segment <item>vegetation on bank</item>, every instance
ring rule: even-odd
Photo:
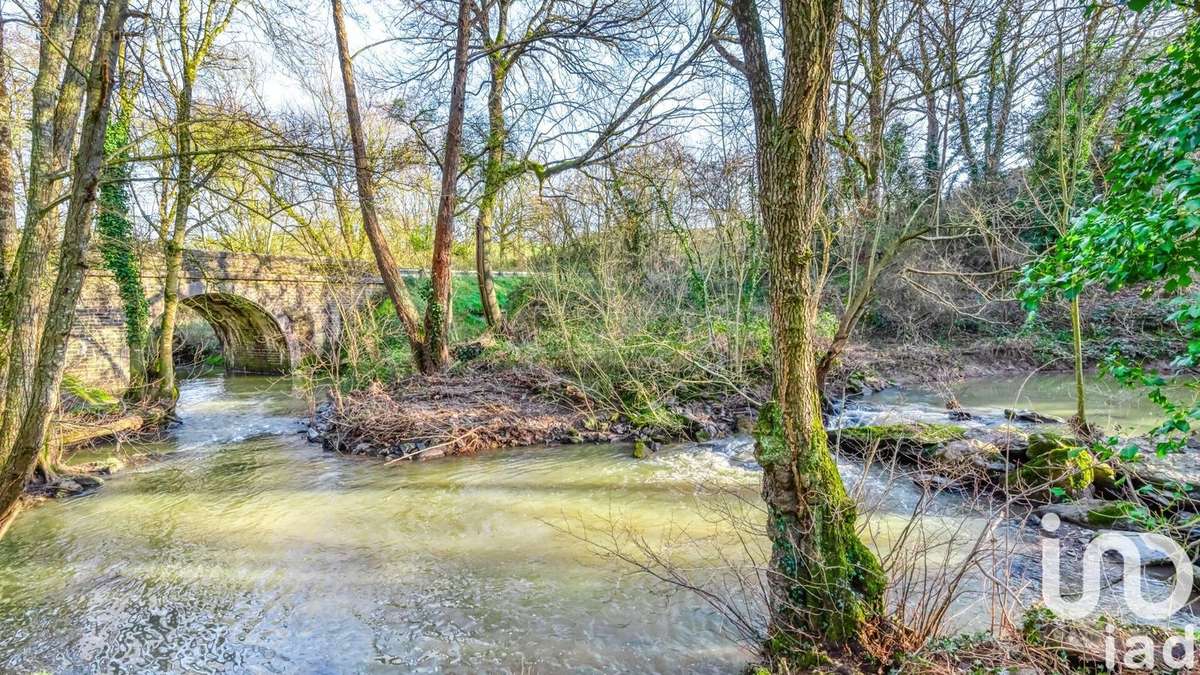
[[[823,413],[856,335],[909,343],[995,340],[998,351],[1048,353],[1075,370],[1077,410],[1069,436],[1029,439],[1018,467],[951,427],[883,427],[840,434],[851,445],[890,445],[946,463],[960,462],[1043,505],[1109,490],[1135,505],[1089,509],[1084,521],[1147,524],[1183,511],[1190,487],[1140,512],[1129,485],[1145,474],[1116,475],[1128,457],[1104,443],[1089,420],[1082,382],[1089,334],[1110,344],[1129,333],[1143,362],[1178,348],[1164,324],[1188,339],[1174,366],[1200,364],[1200,310],[1187,298],[1198,263],[1197,26],[1190,2],[1064,5],[813,0],[580,4],[481,0],[379,7],[394,35],[372,46],[404,43],[384,106],[363,110],[353,60],[342,0],[329,2],[341,91],[311,90],[310,106],[271,114],[234,93],[243,16],[264,6],[231,0],[155,5],[144,34],[125,25],[148,17],[124,0],[46,1],[30,37],[27,140],[12,117],[0,121],[0,147],[24,161],[24,219],[17,248],[12,172],[0,160],[0,327],[5,343],[0,435],[0,534],[12,522],[30,474],[55,472],[51,433],[93,228],[120,285],[136,363],[148,338],[143,296],[162,294],[153,381],[134,373],[134,395],[170,412],[178,395],[175,365],[183,247],[197,241],[257,252],[300,251],[326,260],[373,258],[390,300],[376,309],[344,311],[339,352],[303,374],[333,377],[338,414],[361,427],[392,424],[384,444],[423,442],[444,429],[458,442],[505,416],[488,399],[543,394],[535,384],[461,381],[527,372],[567,380],[551,394],[578,402],[582,426],[697,434],[688,406],[736,399],[762,410],[755,434],[770,557],[757,581],[764,594],[758,651],[777,672],[891,662],[933,641],[935,618],[914,625],[889,612],[884,564],[860,538],[858,506],[838,471]],[[310,63],[309,9],[269,5],[272,44],[306,87],[329,63]],[[1162,290],[1177,306],[1167,317],[1121,332],[1091,325],[1116,312],[1092,287]],[[1163,396],[1164,380],[1138,363],[1115,361],[1112,372],[1145,385],[1170,414],[1159,434],[1180,446],[1200,412]],[[400,404],[456,397],[464,410],[415,425]],[[154,289],[138,289],[135,248],[161,251],[166,273]],[[67,379],[67,401],[93,413],[112,403]],[[396,249],[428,266],[428,281],[408,282],[399,276]],[[535,275],[507,280],[488,274],[506,251]],[[151,188],[135,227],[130,202],[134,177]],[[1027,319],[1018,303],[1017,271],[1028,265],[1026,302],[1041,312]],[[476,278],[454,277],[451,262],[473,253]],[[546,436],[565,432],[561,407],[547,411]],[[154,85],[135,89],[133,63],[150,72]],[[120,58],[133,45],[149,58]],[[509,440],[492,428],[489,443]]]

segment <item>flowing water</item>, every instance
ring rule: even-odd
[[[956,384],[950,388],[962,407],[989,422],[1001,421],[1004,409],[1025,409],[1066,418],[1075,414],[1075,382],[1070,373],[1047,373],[1031,375],[1008,375],[971,379]],[[1085,398],[1090,423],[1099,425],[1107,431],[1133,435],[1145,433],[1163,420],[1162,410],[1148,398],[1144,390],[1127,388],[1110,378],[1098,375],[1089,375],[1085,382]],[[942,422],[947,421],[944,406],[948,393],[929,389],[893,389],[877,392],[867,397],[855,407],[860,411],[889,412],[894,416],[926,418]],[[1195,400],[1197,392],[1193,387],[1173,386],[1166,391],[1178,403],[1190,403]]]
[[[748,438],[667,448],[645,462],[630,458],[628,446],[590,445],[499,451],[473,457],[394,465],[325,453],[298,434],[306,406],[285,381],[251,377],[192,379],[181,388],[180,415],[187,421],[159,442],[135,448],[161,458],[117,474],[95,493],[31,508],[0,543],[0,671],[109,672],[180,671],[267,672],[740,672],[750,655],[736,644],[731,623],[691,593],[674,591],[597,549],[614,542],[641,560],[645,554],[629,542],[640,541],[695,580],[756,611],[755,594],[727,584],[729,569],[765,558],[757,493],[760,478]],[[963,560],[981,531],[992,531],[1005,550],[994,568],[1035,599],[1039,577],[1032,536],[1019,517],[1000,517],[945,493],[929,497],[910,476],[845,460],[839,465],[866,518],[865,536],[881,554],[904,559],[908,550],[931,551],[923,565],[942,575]],[[1005,407],[1068,415],[1072,381],[1063,375],[966,381],[954,393],[977,416],[971,425],[999,423]],[[875,394],[849,407],[841,424],[920,419],[945,422],[944,394],[895,389]],[[1093,421],[1143,430],[1153,424],[1155,411],[1137,393],[1095,380],[1089,390]],[[956,589],[947,630],[976,630],[988,626],[990,585],[975,576]],[[919,528],[907,527],[917,511]]]
[[[164,458],[118,474],[91,495],[49,503],[26,512],[0,543],[0,670],[74,672],[209,671],[260,672],[738,672],[748,659],[723,618],[689,592],[672,593],[625,563],[598,556],[595,543],[612,534],[641,538],[705,580],[719,550],[735,565],[746,561],[733,520],[720,515],[731,503],[755,533],[763,517],[754,511],[759,480],[746,440],[665,449],[649,461],[632,460],[626,447],[602,445],[521,449],[423,463],[390,465],[325,453],[297,433],[304,407],[285,382],[238,376],[187,381],[181,391],[180,414],[186,421],[166,441],[144,450],[164,453]],[[865,500],[884,507],[870,518],[869,536],[885,552],[922,496],[912,483],[845,463],[843,471]],[[933,501],[927,527],[974,536],[988,521],[968,514],[965,520],[953,500]],[[752,550],[763,543],[750,534]]]

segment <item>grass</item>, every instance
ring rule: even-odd
[[[342,391],[351,391],[375,382],[393,382],[414,373],[409,343],[390,299],[385,299],[368,312],[359,312],[345,319],[351,322],[344,331],[338,381]],[[476,279],[473,275],[457,275],[452,278],[452,313],[451,340],[455,345],[477,340],[487,329]],[[503,311],[510,312],[510,300],[524,281],[523,277],[496,277],[495,282],[497,297]],[[419,313],[423,314],[430,285],[428,278],[407,283]]]
[[[66,373],[63,377],[61,388],[63,392],[73,399],[71,407],[75,411],[99,414],[108,414],[119,408],[119,400],[104,390],[94,387],[89,387],[72,375]]]
[[[452,303],[453,311],[451,331],[452,342],[468,342],[476,339],[486,331],[487,326],[483,311],[482,302],[476,278],[472,275],[455,275],[452,279]],[[496,293],[502,312],[510,311],[509,297],[525,280],[520,277],[499,276],[494,279]],[[396,343],[407,351],[407,344],[396,318],[392,302],[388,298],[377,307],[376,315],[390,331],[394,331],[399,338]],[[430,286],[430,280],[425,278],[414,282],[410,281],[408,285],[418,310],[423,315]]]

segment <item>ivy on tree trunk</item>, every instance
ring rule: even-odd
[[[119,107],[106,129],[104,147],[107,162],[101,182],[97,223],[100,250],[106,267],[114,276],[122,302],[125,318],[126,340],[129,351],[129,396],[138,397],[146,381],[146,354],[149,314],[145,291],[141,279],[139,262],[135,251],[133,229],[129,217],[129,185],[131,169],[127,162],[133,97],[123,90]]]

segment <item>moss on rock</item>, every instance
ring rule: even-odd
[[[1057,490],[1069,497],[1076,497],[1093,484],[1098,463],[1093,455],[1087,449],[1067,446],[1054,449],[1034,456],[1022,466],[1018,472],[1012,475],[1010,482],[1015,482],[1017,487],[1036,490],[1048,489],[1053,496]]]
[[[1114,501],[1089,510],[1086,517],[1088,524],[1092,526],[1135,531],[1149,531],[1155,529],[1158,524],[1147,508],[1140,505],[1126,501]]]
[[[1098,489],[1111,491],[1115,491],[1119,489],[1116,473],[1113,467],[1105,463],[1097,463],[1093,470],[1094,478],[1094,483]]]
[[[1027,456],[1031,460],[1054,451],[1074,447],[1073,443],[1065,438],[1060,434],[1053,432],[1042,432],[1028,435],[1028,445]]]
[[[887,445],[932,448],[965,438],[966,429],[956,425],[915,422],[909,423],[865,426],[840,429],[831,432],[831,436],[841,444],[848,444],[861,448],[873,445]]]

